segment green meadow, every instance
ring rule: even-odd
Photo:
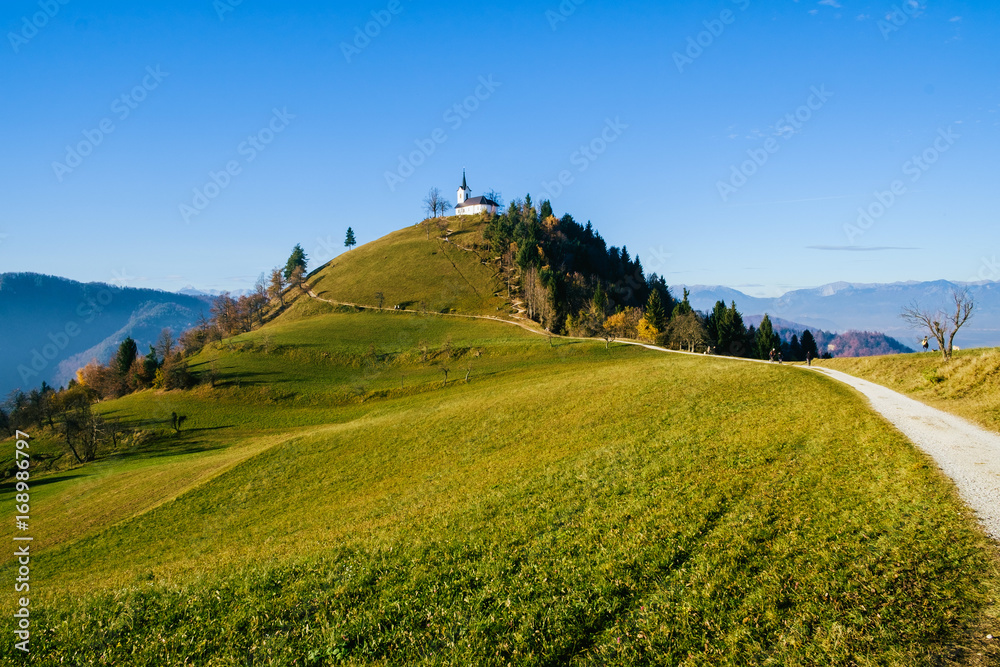
[[[87,466],[61,466],[33,481],[32,652],[24,657],[7,640],[0,645],[3,664],[56,665],[747,665],[908,665],[987,664],[997,656],[984,634],[996,631],[998,570],[994,549],[935,466],[868,408],[860,396],[826,378],[793,368],[660,353],[632,346],[544,338],[504,323],[408,313],[357,311],[300,299],[281,317],[257,331],[211,345],[190,361],[194,370],[217,378],[190,391],[146,392],[98,405],[102,413],[136,425],[145,435]],[[36,437],[36,451],[56,451],[55,437],[43,432]],[[14,561],[9,553],[0,557],[5,581],[13,581]],[[173,411],[187,418],[179,435],[168,427]],[[0,502],[12,508],[14,492],[6,484]]]

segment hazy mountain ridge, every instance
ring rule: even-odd
[[[45,382],[57,386],[68,381],[78,367],[95,358],[105,361],[119,342],[129,335],[135,338],[141,350],[146,351],[164,327],[177,333],[195,324],[202,313],[209,315],[210,300],[157,290],[114,286],[103,283],[82,283],[68,279],[33,273],[0,273],[0,320],[5,324],[0,330],[0,397],[19,387],[26,391]]]
[[[955,341],[960,347],[1000,346],[1000,282],[963,283],[940,280],[927,282],[903,282],[887,284],[868,284],[840,282],[809,289],[794,290],[776,298],[753,297],[731,288],[720,286],[689,286],[691,303],[698,310],[709,311],[718,300],[734,301],[744,315],[767,315],[836,333],[851,331],[881,332],[909,346],[915,346],[924,333],[908,328],[899,315],[901,309],[915,300],[928,309],[946,306],[952,288],[968,288],[976,303],[974,318],[961,331]],[[674,291],[679,294],[684,286],[677,286]]]

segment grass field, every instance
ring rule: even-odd
[[[205,350],[192,363],[218,371],[218,386],[164,394],[150,391],[99,406],[102,411],[144,425],[149,438],[94,464],[58,472],[34,486],[33,645],[28,660],[0,643],[3,664],[175,665],[468,664],[493,665],[630,664],[946,664],[990,659],[992,647],[982,636],[997,629],[995,552],[934,466],[845,387],[793,368],[664,354],[627,346],[548,340],[499,323],[393,313],[343,312],[304,301],[272,325]],[[181,436],[170,435],[165,420],[172,410],[189,417]],[[9,554],[2,556],[5,578],[14,572]],[[11,508],[12,492],[5,485],[0,502]]]
[[[994,431],[1000,432],[1000,349],[988,348],[958,351],[950,362],[944,362],[939,353],[927,353],[851,359],[837,359],[821,362],[821,364],[877,383],[941,409],[958,415]]]

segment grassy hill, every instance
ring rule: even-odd
[[[501,322],[337,307],[300,296],[280,318],[256,331],[213,344],[191,359],[193,370],[217,379],[189,391],[144,392],[98,405],[100,412],[137,426],[141,434],[96,462],[40,475],[32,485],[32,653],[26,657],[0,642],[2,664],[197,665],[461,664],[496,665],[774,664],[913,665],[997,659],[984,634],[997,628],[998,567],[993,548],[937,469],[846,387],[791,367],[659,353],[627,345],[545,338]],[[357,249],[318,273],[317,291],[357,303],[372,289],[352,279],[349,269],[374,270],[371,258],[436,246],[420,230],[402,230],[397,243]],[[430,300],[447,280],[424,287],[418,261],[406,290]],[[489,310],[471,288],[440,307]],[[57,451],[57,437],[44,431],[33,435],[32,453]],[[11,550],[0,555],[0,572],[11,582],[16,565]],[[188,418],[180,435],[168,428],[173,411]],[[0,504],[13,508],[13,489],[3,485]],[[0,613],[12,614],[13,595],[6,595]],[[13,527],[5,521],[0,536],[10,543]]]
[[[331,300],[369,306],[377,305],[375,293],[382,291],[388,309],[400,304],[403,308],[418,310],[423,302],[431,312],[451,312],[494,315],[510,312],[509,301],[496,295],[501,292],[501,284],[493,264],[484,253],[472,251],[474,243],[482,243],[482,223],[475,219],[447,218],[451,234],[435,225],[429,230],[423,225],[407,227],[366,245],[351,250],[311,274],[310,284],[319,296]],[[501,293],[506,297],[506,285]]]
[[[929,353],[898,355],[861,359],[836,359],[822,364],[877,383],[943,410],[949,411],[995,431],[1000,431],[1000,349],[986,348],[956,352],[950,362],[943,362],[940,353]]]

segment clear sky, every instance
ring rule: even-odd
[[[495,188],[507,201],[530,192],[535,200],[552,199],[555,211],[593,222],[610,245],[623,245],[671,284],[722,284],[762,296],[835,281],[872,282],[936,279],[1000,278],[988,260],[999,254],[996,156],[1000,147],[1000,10],[995,0],[921,2],[829,0],[740,0],[612,3],[593,0],[452,3],[381,0],[365,2],[6,0],[0,5],[3,158],[0,162],[0,271],[31,271],[145,287],[223,289],[247,288],[259,273],[284,262],[294,244],[301,243],[315,266],[341,252],[348,225],[362,244],[422,218],[422,200],[432,186],[453,198],[465,166],[474,196]]]

